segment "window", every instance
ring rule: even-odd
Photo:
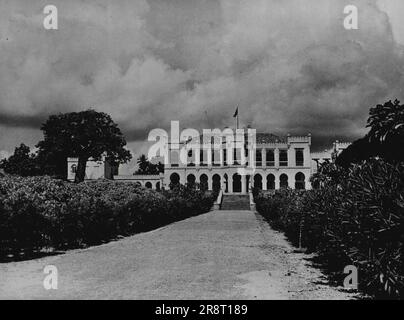
[[[287,150],[280,150],[279,153],[279,165],[282,166],[288,166],[288,155]]]
[[[73,164],[71,167],[71,171],[72,173],[76,173],[77,171],[77,165]]]
[[[304,156],[303,149],[295,149],[295,154],[296,166],[303,166],[304,164]]]
[[[223,160],[224,166],[227,166],[227,150],[225,149],[223,149]]]
[[[262,165],[262,151],[261,149],[257,149],[256,152],[256,157],[255,162],[257,167],[263,166]]]
[[[275,165],[275,161],[274,150],[266,150],[266,166],[267,166],[271,167]]]

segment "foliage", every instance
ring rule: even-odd
[[[330,271],[341,273],[345,265],[353,264],[359,268],[359,287],[363,292],[379,297],[391,297],[402,298],[404,294],[404,163],[391,164],[379,159],[370,159],[354,166],[345,172],[342,179],[330,179],[325,181],[321,189],[302,192],[291,190],[281,190],[272,195],[260,194],[256,196],[257,210],[276,228],[284,231],[295,245],[301,244],[311,252],[317,252]],[[333,167],[340,172],[341,168]],[[335,177],[341,174],[334,172]]]
[[[39,142],[37,146],[39,149],[39,158],[44,159],[44,162],[48,161],[56,166],[61,165],[53,162],[63,159],[62,163],[65,169],[65,159],[69,156],[78,158],[78,165],[75,182],[80,182],[84,180],[85,174],[86,163],[89,158],[99,159],[103,153],[106,153],[108,160],[112,163],[125,162],[131,159],[131,155],[129,151],[124,148],[126,141],[117,125],[113,121],[109,115],[91,110],[87,110],[80,112],[75,112],[50,116],[48,120],[42,125],[41,129],[44,133],[44,140]]]
[[[370,129],[368,133],[362,138],[357,140],[339,155],[336,162],[340,165],[346,168],[352,163],[359,163],[372,157],[381,157],[390,162],[395,162],[404,161],[404,153],[401,151],[404,150],[404,105],[400,105],[400,101],[396,100],[394,102],[388,101],[382,105],[380,104],[375,107],[370,109],[367,125]]]
[[[165,165],[160,162],[156,164],[151,163],[147,158],[145,155],[142,155],[138,158],[137,163],[139,168],[138,169],[135,174],[154,175],[165,172],[164,171],[164,166]]]
[[[15,148],[13,155],[6,159],[3,159],[0,163],[0,168],[4,169],[5,172],[11,174],[15,174],[23,176],[32,176],[38,174],[39,170],[35,155],[31,154],[29,147],[24,144],[20,144],[20,146]]]
[[[212,194],[182,186],[174,190],[160,192],[140,187],[135,184],[106,181],[98,181],[75,184],[66,182],[48,177],[36,177],[24,178],[16,176],[6,176],[0,179],[0,257],[4,257],[10,254],[17,255],[22,253],[26,256],[45,248],[60,249],[79,247],[101,243],[114,238],[152,229],[178,220],[209,211],[214,201]]]
[[[347,172],[344,168],[340,166],[335,163],[327,161],[320,165],[318,171],[311,176],[310,181],[312,185],[320,187],[326,185],[334,185],[338,184],[342,182],[346,179]]]
[[[397,143],[404,138],[404,105],[400,105],[400,101],[396,100],[394,102],[388,101],[384,105],[380,105],[380,104],[375,107],[370,109],[368,122],[366,127],[370,127],[369,135],[371,140],[375,140],[379,142],[390,142]]]

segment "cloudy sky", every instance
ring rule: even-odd
[[[93,108],[110,114],[125,134],[129,147],[137,155],[146,151],[145,139],[152,128],[168,128],[171,120],[179,120],[182,127],[206,128],[230,126],[234,124],[232,116],[236,105],[240,104],[240,123],[249,124],[263,132],[302,134],[312,132],[315,148],[323,148],[335,138],[352,140],[363,135],[369,107],[393,98],[403,99],[404,35],[404,1],[400,0],[135,0],[93,0],[46,1],[34,0],[0,0],[0,157],[5,155],[21,142],[34,146],[42,137],[39,125],[51,114]],[[57,6],[59,15],[59,29],[50,31],[43,28],[43,7],[51,3]],[[359,30],[345,30],[343,26],[343,8],[350,3],[359,8]]]

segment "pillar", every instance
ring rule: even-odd
[[[279,167],[279,148],[276,148],[274,151],[274,153],[275,167]],[[276,182],[276,179],[275,180]],[[275,184],[276,186],[276,183]]]
[[[210,143],[209,145],[205,145],[205,150],[207,150],[207,157],[206,162],[207,160],[207,166],[211,166],[213,165],[212,160],[212,146]]]
[[[274,180],[275,184],[275,190],[278,190],[280,187],[280,175],[275,175],[275,182]]]
[[[266,150],[264,147],[262,150],[262,157],[261,155],[262,159],[262,167],[266,167]]]
[[[246,175],[241,175],[241,193],[245,194],[247,190],[245,189],[247,189],[246,186]]]
[[[265,192],[267,189],[267,175],[264,175],[262,179],[262,188]]]
[[[233,193],[233,180],[232,175],[229,174],[228,177],[228,191],[229,193]]]

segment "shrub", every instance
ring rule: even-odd
[[[273,195],[266,195],[261,193],[256,196],[257,210],[276,228],[284,231],[294,244],[302,243],[310,252],[317,252],[330,271],[342,271],[345,265],[352,264],[358,267],[359,273],[359,288],[369,294],[379,297],[404,297],[404,164],[388,164],[382,160],[372,159],[355,165],[344,173],[345,179],[331,179],[318,190],[307,191],[303,193],[291,190],[278,191]]]
[[[102,181],[74,184],[46,177],[34,177],[26,178],[14,176],[6,176],[0,179],[0,258],[11,254],[16,255],[22,253],[26,256],[45,248],[62,249],[98,244],[114,238],[119,235],[126,236],[137,232],[149,230],[169,223],[208,211],[213,204],[214,198],[211,194],[191,188],[182,186],[174,190],[159,192],[142,188],[134,184],[109,181]]]

